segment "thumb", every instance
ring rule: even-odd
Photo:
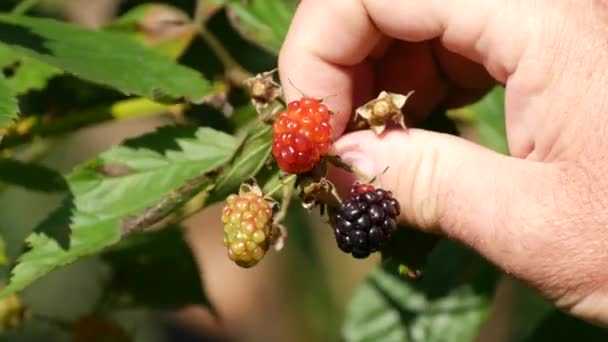
[[[520,274],[522,264],[526,266],[526,255],[531,253],[529,242],[531,237],[527,238],[525,247],[520,243],[523,234],[527,234],[523,221],[533,221],[542,216],[545,208],[539,200],[545,198],[544,192],[550,188],[556,174],[550,165],[501,155],[455,136],[415,129],[388,132],[379,137],[370,131],[360,131],[345,135],[335,142],[333,152],[368,175],[378,175],[381,187],[392,192],[401,205],[401,221],[427,231],[437,231],[472,247],[502,267]],[[338,186],[345,181],[344,175],[337,176],[332,169],[332,174]]]

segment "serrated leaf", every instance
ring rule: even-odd
[[[270,125],[259,123],[250,132],[242,145],[242,149],[238,152],[230,166],[228,166],[221,175],[209,200],[211,202],[223,199],[229,194],[236,191],[242,182],[256,175],[267,162],[271,152],[272,131]]]
[[[184,99],[195,102],[202,101],[211,88],[209,83],[196,71],[174,63],[169,59],[147,49],[131,37],[123,33],[103,31],[95,31],[50,19],[45,19],[0,15],[0,41],[25,54],[73,74],[85,80],[114,88],[124,93],[137,95],[164,101],[173,101]]]
[[[496,280],[496,272],[480,258],[449,242],[443,240],[431,255],[425,275],[420,281],[409,281],[397,275],[395,265],[388,265],[373,272],[370,276],[356,291],[348,307],[343,332],[346,341],[415,341],[435,342],[454,341],[462,342],[474,340],[480,328],[487,318]]]
[[[36,231],[25,240],[31,249],[20,257],[18,264],[13,270],[10,283],[0,294],[4,296],[22,289],[38,278],[58,267],[71,263],[80,258],[91,255],[117,243],[127,234],[157,219],[162,219],[167,213],[167,208],[174,208],[187,199],[188,191],[196,190],[209,182],[209,173],[215,171],[231,159],[238,145],[236,139],[224,133],[207,128],[200,128],[193,138],[179,139],[177,143],[181,150],[168,150],[163,154],[143,148],[137,149],[125,146],[117,146],[102,154],[96,159],[78,167],[66,178],[71,191],[73,209],[71,216],[71,235],[68,249],[63,249],[55,239]],[[199,181],[194,189],[190,189],[192,179]],[[44,227],[39,227],[38,231],[44,231]]]
[[[259,45],[268,51],[276,55],[280,48],[286,35],[295,10],[296,5],[294,1],[286,0],[253,0],[246,2],[236,0],[232,0],[227,3],[228,14],[233,26],[241,33],[243,37]]]
[[[20,186],[29,190],[47,192],[59,192],[68,190],[67,185],[61,174],[56,171],[40,165],[20,161],[13,159],[0,159],[0,181],[8,184]]]
[[[4,72],[7,77],[7,83],[16,95],[21,95],[26,93],[31,90],[40,90],[45,87],[49,79],[62,73],[61,70],[39,61],[24,54],[16,51],[3,44],[0,44],[0,67]]]
[[[139,233],[124,241],[101,256],[111,266],[112,274],[108,289],[110,294],[125,301],[131,306],[143,307],[155,309],[178,309],[187,305],[200,305],[211,306],[205,294],[199,269],[189,247],[183,239],[180,227],[165,227],[162,231],[151,233]]]
[[[3,75],[0,74],[0,141],[2,137],[2,129],[4,128],[14,120],[16,119],[19,113],[18,103],[15,95]]]

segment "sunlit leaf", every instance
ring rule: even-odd
[[[131,37],[122,33],[90,30],[78,26],[49,19],[45,19],[0,15],[0,41],[21,52],[88,81],[108,86],[125,93],[143,96],[159,100],[173,101],[183,99],[196,102],[201,101],[210,89],[209,83],[196,71],[174,63],[169,59],[147,49]]]
[[[287,33],[296,5],[295,1],[285,0],[254,0],[245,2],[236,0],[230,0],[228,3],[228,15],[235,28],[247,39],[259,45],[272,53],[277,54]]]
[[[270,126],[265,124],[258,124],[251,130],[243,144],[241,149],[237,154],[230,166],[226,168],[220,177],[213,192],[211,200],[216,199],[221,199],[230,193],[236,191],[242,182],[256,175],[267,162],[271,152],[272,131]]]
[[[95,159],[78,167],[66,178],[71,192],[73,208],[69,219],[71,231],[68,249],[63,249],[55,237],[47,235],[49,231],[62,231],[56,228],[46,230],[42,226],[26,239],[30,249],[19,258],[19,262],[13,270],[10,282],[0,295],[4,296],[22,289],[38,278],[58,267],[71,263],[80,258],[97,253],[119,242],[122,238],[163,218],[199,191],[210,185],[212,174],[231,159],[238,145],[236,139],[224,133],[207,128],[200,128],[193,138],[177,139],[178,150],[167,150],[162,154],[151,149],[116,146]],[[56,225],[60,220],[47,220]]]
[[[14,93],[7,82],[7,80],[0,74],[0,141],[3,134],[2,129],[9,125],[12,121],[16,119],[19,113],[18,103]]]
[[[7,79],[7,83],[12,90],[17,95],[21,95],[26,93],[31,90],[42,90],[47,84],[48,80],[57,75],[61,74],[61,70],[39,61],[15,50],[10,48],[4,44],[0,44],[0,67]]]

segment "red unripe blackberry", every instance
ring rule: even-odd
[[[224,225],[224,244],[227,248],[229,258],[235,262],[239,266],[247,268],[254,266],[263,258],[270,245],[272,226],[272,218],[273,214],[272,205],[261,195],[261,191],[255,187],[252,191],[246,187],[237,195],[233,194],[226,199],[226,203],[222,213],[222,222]]]
[[[331,145],[331,129],[329,121],[330,113],[327,107],[318,100],[304,97],[298,101],[290,102],[285,111],[280,113],[273,125],[274,139],[273,137],[272,153],[280,168],[284,171],[291,174],[299,174],[308,172],[316,166],[322,156],[326,155]]]
[[[381,249],[386,241],[391,237],[397,226],[396,219],[400,212],[399,202],[388,191],[381,189],[375,189],[371,184],[358,184],[351,188],[349,198],[340,205],[334,214],[334,233],[338,247],[345,253],[349,253],[356,258],[365,258]]]

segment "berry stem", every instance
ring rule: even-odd
[[[297,176],[295,175],[289,175],[279,182],[276,186],[266,193],[263,195],[266,197],[271,197],[278,191],[286,187],[287,184],[291,183],[291,187],[293,190],[293,185]]]
[[[274,224],[279,224],[283,221],[287,214],[288,209],[295,190],[295,177],[290,177],[287,183],[283,186],[283,193],[281,201],[280,208],[279,212],[275,215]]]
[[[38,5],[38,3],[42,0],[25,0],[20,2],[12,9],[11,14],[14,15],[23,15],[27,12],[34,7]]]

